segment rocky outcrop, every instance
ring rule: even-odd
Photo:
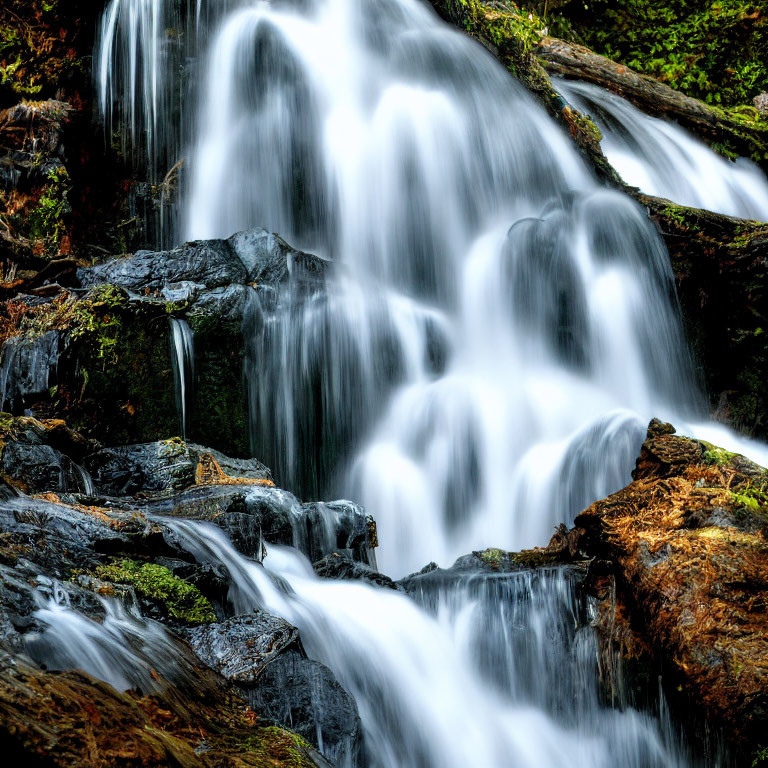
[[[335,680],[329,670],[318,662],[308,659],[302,647],[298,631],[288,623],[262,612],[234,618],[220,624],[197,628],[188,632],[186,637],[198,656],[227,679],[237,684],[247,694],[250,707],[263,718],[280,723],[290,723],[293,730],[315,746],[322,743],[324,752],[331,760],[344,759],[351,765],[360,765],[362,750],[362,727],[355,702]]]
[[[752,748],[763,743],[768,715],[768,630],[764,600],[768,589],[768,471],[739,455],[729,453],[704,442],[676,435],[669,426],[653,422],[629,486],[588,508],[576,518],[575,527],[582,529],[581,544],[595,558],[591,571],[592,588],[600,598],[604,632],[613,633],[618,622],[626,642],[622,643],[636,659],[646,652],[713,723],[725,724],[728,735]]]
[[[224,240],[192,242],[170,251],[145,251],[76,270],[66,290],[52,285],[52,297],[18,296],[6,304],[8,319],[0,321],[0,407],[18,415],[28,411],[40,417],[63,416],[82,432],[111,446],[152,441],[182,430],[177,410],[169,320],[174,318],[187,321],[194,340],[194,379],[186,396],[186,432],[202,443],[242,456],[249,455],[251,440],[243,381],[244,354],[242,323],[263,323],[264,317],[283,300],[300,301],[322,289],[330,262],[294,249],[278,236],[256,228]]]
[[[134,764],[329,766],[337,759],[346,765],[359,766],[363,754],[362,729],[355,703],[326,667],[306,656],[298,629],[262,610],[233,618],[227,569],[196,560],[196,554],[169,518],[212,522],[224,529],[243,552],[260,560],[264,543],[298,544],[323,557],[330,543],[344,542],[346,557],[366,555],[372,520],[348,501],[325,505],[336,515],[322,517],[324,538],[312,535],[322,504],[303,505],[291,494],[273,486],[268,469],[255,460],[235,460],[215,451],[177,440],[112,449],[90,442],[60,422],[4,415],[0,421],[0,452],[5,480],[0,480],[0,742],[16,760],[39,758],[41,765],[84,766]],[[88,493],[62,487],[61,472],[70,454],[92,468],[96,486]]]

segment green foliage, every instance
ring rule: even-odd
[[[121,289],[113,285],[105,284],[96,287],[90,291],[86,298],[74,304],[72,322],[70,330],[73,339],[84,338],[91,343],[96,360],[100,362],[102,369],[108,365],[114,365],[119,361],[117,352],[122,332],[122,323],[118,308],[127,302],[127,298]]]
[[[585,43],[596,51],[662,81],[679,90],[713,105],[729,106],[750,103],[754,97],[768,88],[768,13],[763,3],[740,0],[631,0],[621,3],[610,0],[568,0],[555,13],[567,27],[568,37]]]
[[[733,458],[739,455],[701,440],[705,450],[701,459],[705,464],[721,466],[730,464]]]
[[[166,568],[157,564],[147,563],[142,564],[128,559],[99,567],[96,572],[99,578],[108,581],[130,585],[142,596],[158,602],[164,607],[170,617],[184,623],[198,624],[216,621],[216,616],[210,603],[195,586],[175,576]]]
[[[753,512],[761,512],[768,504],[768,494],[765,490],[764,486],[757,488],[750,486],[734,492],[729,492],[729,499],[735,504]]]
[[[50,171],[47,176],[48,182],[37,204],[28,214],[28,223],[30,236],[33,240],[42,241],[44,249],[47,253],[52,254],[56,252],[63,236],[67,231],[65,220],[71,211],[68,196],[71,186],[69,175],[63,166]]]

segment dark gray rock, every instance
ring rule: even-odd
[[[335,552],[313,563],[313,568],[317,575],[323,578],[342,580],[354,580],[363,581],[381,587],[402,591],[401,587],[389,577],[383,574],[366,564],[355,561],[349,552]]]
[[[101,493],[110,496],[120,496],[141,494],[170,494],[194,486],[196,470],[202,456],[206,454],[213,457],[227,476],[271,481],[271,474],[265,466],[256,460],[231,459],[220,452],[175,438],[164,441],[102,449],[86,458],[85,465]]]
[[[210,522],[221,528],[231,540],[236,549],[248,556],[259,556],[262,539],[274,544],[293,545],[295,537],[294,531],[301,509],[296,498],[281,489],[238,485],[216,485],[195,487],[174,496],[148,502],[146,509],[155,515]],[[172,535],[167,534],[171,543],[176,542]]]
[[[255,685],[266,666],[287,649],[301,647],[298,630],[284,620],[262,611],[257,611],[250,615],[236,617],[221,623],[206,625],[186,630],[184,635],[200,659],[227,679],[243,685]]]
[[[203,284],[186,281],[182,281],[177,283],[170,283],[164,286],[161,290],[161,294],[164,299],[169,302],[177,302],[184,303],[193,302],[201,292],[207,289]]]
[[[372,525],[375,532],[375,525],[360,505],[344,500],[328,502],[312,502],[303,505],[303,518],[297,529],[297,546],[306,553],[312,563],[332,553],[342,550],[349,550],[356,561],[372,564],[373,555],[369,540]]]
[[[46,445],[27,445],[17,442],[10,442],[4,447],[0,456],[0,471],[14,482],[30,493],[68,491],[67,474],[64,465],[67,461],[61,453]]]
[[[135,255],[112,260],[90,268],[78,270],[78,277],[83,287],[89,287],[103,283],[111,283],[133,291],[148,290],[160,290],[167,285],[185,282],[200,283],[209,288],[213,288],[246,281],[246,269],[228,242],[221,240],[209,240],[188,243],[171,251],[138,251]]]
[[[0,410],[7,410],[12,413],[20,414],[26,403],[32,398],[47,395],[50,387],[55,382],[56,372],[60,348],[60,332],[51,330],[36,338],[14,337],[4,343],[0,352]]]
[[[287,283],[298,285],[310,283],[318,284],[323,282],[332,263],[315,255],[296,250],[276,234],[268,232],[260,227],[232,235],[228,242],[246,267],[249,282],[254,282],[262,284]]]
[[[201,314],[215,317],[221,322],[241,323],[249,288],[241,284],[233,284],[213,289],[201,291],[193,300],[189,311],[190,315]]]
[[[252,615],[236,617],[220,623],[187,630],[185,636],[193,649],[204,662],[247,693],[250,705],[261,717],[291,729],[319,748],[326,758],[337,764],[357,766],[362,765],[362,729],[355,701],[338,683],[330,670],[319,662],[307,658],[300,643],[298,630],[283,620],[259,611]]]

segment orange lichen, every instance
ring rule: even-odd
[[[761,481],[768,479],[768,472],[737,455],[722,464],[709,464],[704,461],[705,447],[697,441],[669,434],[649,437],[638,460],[633,483],[608,498],[597,502],[578,517],[576,523],[598,534],[617,568],[619,588],[652,647],[659,649],[676,670],[682,684],[705,709],[730,725],[736,735],[752,740],[760,726],[752,704],[768,696],[768,544],[759,502]],[[748,507],[738,502],[740,498],[756,499]]]
[[[195,481],[196,485],[253,485],[269,487],[274,487],[274,483],[270,479],[258,478],[234,477],[226,474],[212,454],[208,453],[202,453],[198,462],[195,473]]]

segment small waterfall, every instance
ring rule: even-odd
[[[96,494],[96,489],[92,477],[86,468],[79,464],[72,462],[72,467],[78,475],[83,493],[87,496],[92,496]]]
[[[170,318],[170,324],[173,368],[177,407],[178,408],[182,437],[186,439],[188,418],[190,408],[192,401],[194,381],[194,340],[193,333],[186,320],[175,318]]]
[[[199,561],[224,565],[231,576],[230,598],[237,613],[248,613],[259,606],[299,627],[307,653],[328,666],[356,699],[366,734],[369,765],[375,768],[463,768],[467,766],[547,768],[681,768],[688,765],[682,746],[664,723],[633,709],[611,710],[599,703],[595,638],[585,619],[586,604],[577,597],[573,573],[561,569],[499,577],[471,578],[430,591],[419,590],[418,598],[430,613],[402,594],[355,583],[320,580],[313,574],[308,562],[294,549],[268,546],[263,566],[238,554],[220,530],[205,523],[171,522],[177,533]]]
[[[564,98],[580,111],[591,116],[603,134],[602,148],[609,161],[627,183],[639,187],[644,193],[669,199],[680,204],[748,219],[768,221],[768,180],[758,167],[744,157],[732,162],[723,158],[685,130],[675,124],[647,115],[619,96],[592,84],[556,79],[552,82]]]
[[[54,381],[58,362],[60,335],[58,331],[49,331],[39,337],[31,339],[21,336],[13,337],[5,341],[0,350],[0,410],[7,410],[14,413],[20,413],[27,398],[34,396],[46,395],[49,387]]]
[[[36,594],[40,607],[33,615],[36,621],[43,625],[42,631],[31,632],[26,637],[26,653],[37,663],[50,670],[80,669],[109,683],[119,690],[137,688],[147,694],[163,685],[158,676],[158,672],[170,681],[181,682],[182,672],[178,663],[179,651],[174,641],[161,624],[130,613],[117,599],[98,598],[104,615],[100,623],[72,607],[69,595],[56,581],[50,595]]]

